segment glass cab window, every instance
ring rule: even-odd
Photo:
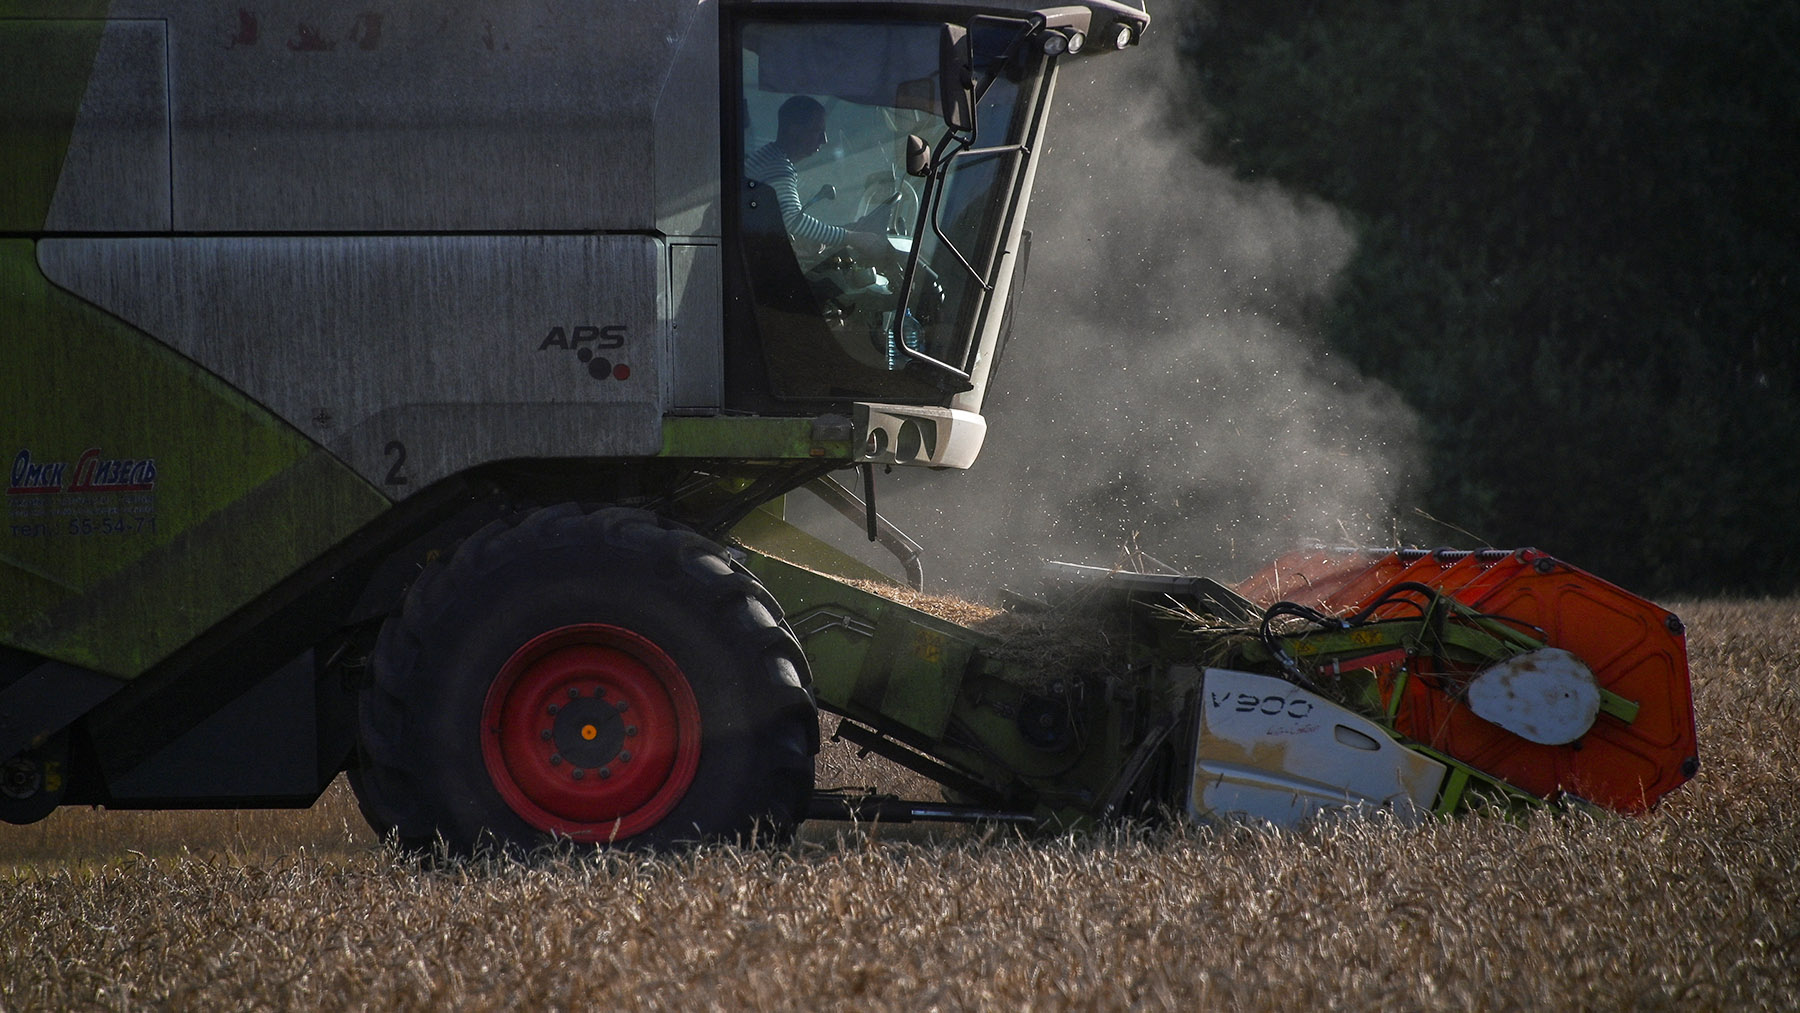
[[[957,130],[945,121],[941,80],[951,29],[937,22],[771,20],[741,22],[737,30],[739,131],[735,152],[735,243],[754,332],[751,343],[765,368],[770,394],[778,398],[840,401],[858,399],[938,403],[969,387],[1001,248],[1009,229],[1029,152],[1025,142],[1043,95],[1042,57],[1021,43],[1022,22],[981,19],[968,29],[963,56],[979,97],[973,124]]]

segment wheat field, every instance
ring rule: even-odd
[[[711,848],[673,857],[564,855],[526,863],[422,864],[376,847],[341,783],[309,812],[139,813],[64,811],[33,827],[0,827],[0,1007],[7,1009],[1157,1009],[1608,1010],[1796,1008],[1800,1001],[1800,823],[1794,808],[1800,773],[1800,601],[1695,603],[1676,607],[1687,621],[1703,761],[1701,774],[1646,818],[1540,814],[1520,821],[1484,816],[1409,828],[1368,820],[1324,821],[1299,832],[1132,827],[1043,841],[990,832],[814,824],[784,847]],[[892,771],[833,746],[820,760],[820,782],[898,784]]]

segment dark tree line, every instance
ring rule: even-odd
[[[1262,0],[1214,5],[1187,37],[1185,54],[1208,117],[1207,157],[1328,199],[1351,215],[1361,243],[1322,322],[1327,339],[1367,373],[1392,385],[1425,417],[1429,476],[1408,500],[1497,544],[1535,544],[1637,590],[1779,594],[1800,588],[1800,99],[1800,4],[1753,0],[1595,0],[1578,4],[1521,0]],[[1461,542],[1440,530],[1424,540]]]

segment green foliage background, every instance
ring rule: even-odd
[[[1184,57],[1207,115],[1207,157],[1333,201],[1352,218],[1360,244],[1322,325],[1329,341],[1367,373],[1393,385],[1425,418],[1430,475],[1408,499],[1498,545],[1534,544],[1640,591],[1775,593],[1800,588],[1800,346],[1800,4],[1759,0],[1598,0],[1579,4],[1494,0],[1262,0],[1205,9],[1184,41]]]

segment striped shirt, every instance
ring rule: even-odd
[[[747,179],[758,180],[774,189],[786,228],[794,239],[814,242],[826,247],[841,246],[845,241],[846,229],[825,223],[801,210],[797,169],[775,142],[769,142],[746,157],[745,174]]]

